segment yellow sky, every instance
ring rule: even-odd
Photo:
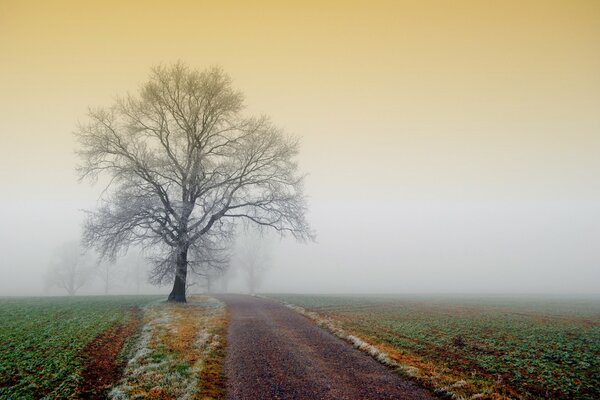
[[[72,132],[88,106],[109,105],[115,96],[134,90],[146,77],[150,66],[181,60],[198,69],[220,63],[232,76],[236,86],[245,93],[249,112],[264,112],[289,132],[302,137],[301,166],[310,173],[307,184],[316,226],[323,241],[335,234],[336,220],[326,220],[329,215],[375,212],[380,224],[408,204],[498,202],[498,212],[510,215],[507,203],[571,202],[571,209],[581,208],[576,204],[600,202],[600,0],[579,0],[247,1],[56,1],[0,0],[0,173],[3,215],[23,227],[50,209],[66,213],[89,205],[96,193],[75,182]],[[581,209],[583,218],[600,218],[594,209]],[[343,229],[363,231],[364,226],[348,225]],[[49,226],[60,220],[47,217]],[[4,236],[16,234],[7,228]]]
[[[472,155],[470,146],[483,147],[486,154],[520,141],[530,150],[530,141],[549,142],[549,146],[563,146],[565,141],[587,140],[599,130],[597,112],[600,96],[600,4],[597,0],[403,1],[15,1],[0,0],[0,105],[5,116],[2,121],[3,157],[21,159],[23,149],[43,152],[47,161],[71,147],[70,131],[87,106],[108,104],[114,96],[135,88],[153,64],[180,59],[198,68],[219,63],[232,75],[237,86],[246,93],[250,110],[269,114],[288,130],[305,138],[308,155],[324,159],[317,146],[342,146],[341,160],[358,156],[375,157],[382,150],[385,160],[393,158],[390,147],[416,148],[407,159],[427,149],[442,157],[447,145]]]

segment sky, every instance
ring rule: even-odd
[[[0,295],[41,293],[42,277],[54,248],[79,236],[84,209],[95,208],[101,188],[77,182],[74,131],[90,106],[109,106],[117,96],[136,91],[153,66],[181,61],[198,70],[219,64],[231,75],[235,87],[245,93],[247,114],[266,114],[287,132],[301,138],[300,167],[307,174],[306,189],[310,206],[309,219],[318,236],[316,243],[298,244],[289,239],[270,242],[272,266],[262,291],[315,292],[600,294],[600,3],[596,0],[532,0],[259,1],[56,1],[0,0]]]

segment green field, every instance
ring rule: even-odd
[[[86,344],[108,328],[127,319],[133,307],[142,307],[159,298],[155,296],[109,296],[97,297],[0,298],[0,398],[37,399],[41,398],[62,399],[71,397],[75,392],[79,382],[84,360],[81,353]]]
[[[380,296],[330,296],[270,295],[275,298],[304,308],[333,321],[346,331],[393,352],[402,363],[420,367],[423,381],[433,388],[439,387],[452,378],[462,380],[452,391],[464,397],[479,394],[481,398],[513,397],[530,398],[600,399],[600,301],[596,299],[583,299],[484,297],[443,297],[421,296],[402,297]]]
[[[458,396],[468,398],[477,395],[479,399],[521,398],[600,399],[600,301],[495,297],[369,296],[337,296],[271,295],[276,299],[300,306],[383,350],[397,363],[417,368],[416,379],[432,389],[445,388]],[[108,297],[0,298],[0,399],[67,399],[77,395],[85,360],[84,347],[106,329],[128,320],[132,308],[145,306],[163,299],[155,296],[106,296]],[[191,319],[171,317],[164,320],[181,324],[168,335],[160,333],[164,325],[156,325],[152,333],[183,354],[193,354],[183,343],[194,343],[198,328]],[[154,307],[159,312],[190,313],[191,307],[173,308]],[[151,339],[152,346],[161,341]]]

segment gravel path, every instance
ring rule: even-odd
[[[239,295],[221,295],[217,297],[228,305],[231,317],[225,366],[227,378],[227,398],[233,400],[303,399],[325,400],[394,399],[434,399],[429,392],[402,378],[359,351],[317,326],[301,315],[271,300]]]

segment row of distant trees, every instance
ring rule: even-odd
[[[56,251],[45,277],[45,284],[47,289],[54,288],[64,290],[70,295],[74,295],[84,287],[99,281],[102,285],[104,294],[108,294],[115,290],[118,285],[121,289],[124,282],[130,289],[135,288],[135,293],[139,293],[142,286],[148,281],[152,282],[152,276],[149,261],[153,259],[133,249],[126,255],[111,261],[102,258],[92,251],[84,249],[76,240],[62,244]],[[254,294],[258,289],[271,265],[268,249],[265,241],[261,235],[255,234],[248,234],[236,244],[233,256],[229,258],[227,263],[221,265],[217,268],[206,268],[191,274],[187,282],[187,290],[209,292],[216,291],[227,291],[230,280],[239,272],[249,293]]]
[[[145,261],[141,255],[133,251],[125,256],[113,261],[104,260],[92,251],[86,250],[76,241],[63,243],[57,248],[46,273],[45,282],[46,289],[55,288],[65,290],[68,295],[74,295],[85,286],[100,281],[105,294],[109,293],[117,286],[117,282],[126,282],[129,287],[134,286],[136,294],[140,292],[141,286],[147,281],[147,270]]]

